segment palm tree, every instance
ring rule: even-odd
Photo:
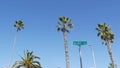
[[[14,65],[13,64],[12,68],[18,68],[22,67],[27,68],[42,68],[39,61],[35,60],[36,59],[41,59],[37,56],[33,55],[33,51],[31,52],[28,51],[28,49],[25,53],[24,51],[24,57],[21,57],[22,60],[20,61],[16,61]]]
[[[68,25],[68,28],[73,28],[73,26],[71,22],[71,19],[67,17],[62,16],[62,17],[59,18],[59,21],[57,25],[57,30],[60,31],[61,30],[63,32],[64,40],[65,51],[66,63],[66,68],[70,68],[69,61],[68,48],[67,35],[66,35],[68,31],[69,33],[69,30],[67,28]]]
[[[20,20],[19,20],[15,22],[14,26],[17,30],[16,29],[16,34],[14,38],[13,46],[10,58],[9,63],[9,67],[10,67],[12,60],[12,56],[13,58],[14,51],[16,44],[16,40],[18,33],[21,29],[24,29],[24,25],[22,21]]]
[[[98,37],[101,37],[102,41],[102,44],[104,44],[104,42],[107,47],[108,51],[112,64],[112,68],[115,68],[115,65],[112,53],[112,51],[110,43],[113,43],[114,35],[112,32],[110,26],[109,28],[109,24],[108,26],[105,22],[104,24],[98,24],[98,27],[95,29],[98,31],[98,35],[97,33]]]

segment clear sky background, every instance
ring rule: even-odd
[[[116,65],[117,64],[118,68],[120,68],[120,44],[119,46],[120,40],[120,30],[119,32],[120,26],[120,1],[118,0],[0,0],[0,67],[3,67],[8,65],[11,51],[13,44],[14,37],[16,32],[16,30],[13,26],[16,20],[23,20],[25,25],[25,29],[19,32],[19,34],[17,38],[17,41],[14,56],[12,62],[13,63],[17,60],[18,60],[22,59],[18,56],[20,55],[23,56],[23,52],[26,50],[34,51],[34,54],[40,56],[41,59],[40,62],[43,68],[56,68],[60,65],[60,68],[64,68],[66,67],[65,63],[64,46],[63,37],[63,33],[56,30],[56,25],[60,16],[65,16],[71,18],[74,25],[74,28],[67,35],[68,42],[69,46],[69,53],[70,67],[73,68],[79,68],[79,56],[78,47],[72,45],[72,41],[75,40],[86,40],[88,43],[88,45],[92,45],[93,48],[95,53],[96,63],[97,68],[107,68],[108,64],[111,62],[109,56],[107,49],[107,47],[101,44],[101,39],[97,37],[97,31],[94,29],[96,28],[98,23],[107,22],[105,23],[109,24],[112,30],[115,35],[115,39],[113,44],[111,44]],[[83,66],[84,68],[88,68],[93,67],[93,63],[92,56],[90,49],[88,46],[83,46],[82,48]]]

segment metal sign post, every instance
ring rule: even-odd
[[[82,61],[82,57],[81,46],[86,45],[87,45],[87,41],[73,41],[73,45],[75,45],[79,46],[79,51],[80,63],[80,67],[83,68]]]
[[[83,68],[82,63],[82,57],[81,46],[79,46],[79,50],[80,62],[80,67]]]
[[[92,53],[93,62],[94,64],[94,68],[96,68],[96,65],[94,52],[92,46],[93,45],[89,45]]]

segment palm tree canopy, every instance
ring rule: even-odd
[[[100,36],[103,42],[102,41],[103,45],[105,42],[105,45],[107,41],[111,41],[109,42],[113,43],[114,35],[111,30],[109,26],[110,25],[108,25],[105,23],[101,24],[98,24],[98,27],[96,29],[98,32],[97,36],[98,35],[99,38]]]
[[[60,18],[59,16],[59,21],[57,25],[57,29],[58,31],[61,30],[63,32],[67,31],[68,32],[70,31],[66,28],[68,25],[68,28],[73,28],[73,24],[71,23],[71,19],[67,17],[63,16],[61,16]]]
[[[24,52],[24,57],[21,57],[22,61],[16,61],[14,65],[13,64],[13,68],[18,68],[22,67],[29,68],[42,68],[40,64],[41,63],[35,60],[36,59],[40,59],[40,58],[34,55],[33,56],[33,52],[34,51],[30,52],[27,50],[28,51]]]
[[[21,31],[19,30],[24,29],[24,25],[22,21],[20,20],[19,20],[15,22],[14,27],[17,28],[17,31]]]

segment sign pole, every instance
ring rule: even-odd
[[[90,46],[89,44],[92,54],[94,64],[94,68],[96,68],[96,65],[94,52],[91,44]]]
[[[82,65],[82,57],[81,46],[79,44],[79,50],[80,62],[80,67],[83,68]]]
[[[87,41],[73,41],[73,45],[75,45],[79,46],[79,51],[80,63],[80,68],[83,68],[82,61],[82,57],[81,46],[87,45]]]

